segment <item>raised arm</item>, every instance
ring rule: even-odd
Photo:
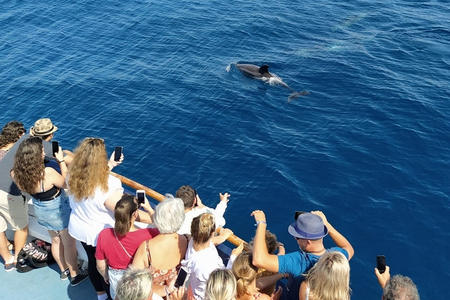
[[[145,196],[145,201],[141,206],[144,210],[145,211],[139,210],[138,211],[138,216],[137,221],[148,224],[152,224],[152,216],[154,213],[154,211],[149,202],[147,198]]]
[[[217,245],[221,244],[227,240],[233,233],[230,229],[226,228],[220,228],[219,234],[215,236],[212,237],[212,242],[215,244],[213,245]]]
[[[332,226],[328,221],[326,217],[322,211],[313,211],[310,213],[317,215],[321,217],[325,226],[327,227],[329,235],[338,247],[345,249],[348,253],[349,257],[347,258],[350,260],[354,254],[354,250],[352,246],[347,239]]]
[[[266,219],[264,212],[260,210],[254,210],[251,214],[255,219],[257,228],[256,231],[252,253],[253,255],[253,259],[252,263],[256,266],[267,270],[273,272],[278,272],[279,268],[278,260],[278,256],[269,253],[267,249],[265,238],[265,234],[267,226]]]

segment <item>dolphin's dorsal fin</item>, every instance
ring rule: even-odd
[[[262,74],[270,72],[268,71],[269,67],[268,65],[267,65],[262,65],[259,69],[259,73]]]

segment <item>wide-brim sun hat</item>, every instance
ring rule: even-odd
[[[320,216],[310,213],[302,213],[297,216],[296,221],[289,226],[288,229],[289,234],[297,238],[313,240],[322,238],[328,234],[328,230],[324,224],[322,219]]]
[[[43,118],[36,121],[33,127],[31,127],[30,131],[33,136],[45,136],[53,133],[57,131],[59,129],[52,122],[49,118]]]

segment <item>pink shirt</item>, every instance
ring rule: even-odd
[[[109,266],[114,269],[126,269],[132,261],[137,249],[143,241],[148,240],[159,234],[159,231],[155,228],[149,228],[141,229],[128,233],[122,237],[117,236],[120,242],[118,242],[114,234],[114,228],[106,228],[100,232],[98,237],[95,256],[97,260],[102,260],[106,259]],[[123,244],[123,249],[120,244]]]

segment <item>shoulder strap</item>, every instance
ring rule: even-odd
[[[119,240],[114,229],[112,229],[114,233],[114,235],[117,241],[120,245],[129,258],[131,259],[132,257],[125,248]]]
[[[148,263],[150,267],[151,265],[151,255],[148,243],[149,243],[149,240],[147,240],[145,244],[146,248]]]

